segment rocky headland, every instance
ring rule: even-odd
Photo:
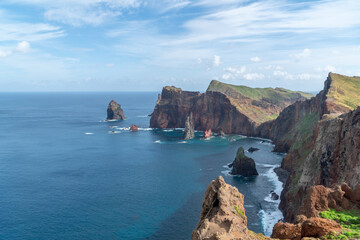
[[[126,119],[126,118],[120,104],[119,104],[113,100],[111,100],[107,108],[107,120],[122,120]]]
[[[260,124],[270,120],[275,119],[284,108],[297,101],[302,101],[311,97],[311,94],[300,92],[296,92],[280,88],[251,88],[243,86],[237,86],[223,83],[213,80],[209,86],[205,93],[185,91],[179,88],[173,87],[164,87],[161,94],[158,98],[157,103],[150,119],[150,127],[155,128],[184,128],[186,117],[191,113],[193,113],[194,128],[201,131],[205,131],[210,129],[217,133],[224,134],[236,133],[251,136],[255,135],[255,130]]]
[[[286,223],[279,222],[274,228],[272,237],[283,239],[304,239],[308,237],[327,239],[333,238],[346,239],[360,239],[360,216],[355,213],[359,213],[360,201],[360,130],[360,77],[351,77],[330,73],[321,92],[311,99],[297,101],[283,109],[274,120],[257,123],[251,121],[248,114],[246,120],[252,123],[242,125],[249,130],[243,130],[239,132],[249,136],[256,136],[271,139],[275,143],[275,151],[287,153],[280,168],[276,172],[282,176],[282,180],[286,183],[281,196],[280,208],[284,214]],[[243,237],[232,237],[223,239],[248,239]],[[233,100],[236,96],[231,93],[232,97],[225,97]],[[221,93],[229,94],[225,89]],[[209,116],[213,120],[213,114],[203,116]],[[222,123],[223,127],[229,123]],[[210,122],[203,119],[202,122]]]

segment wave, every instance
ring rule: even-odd
[[[156,141],[153,142],[155,143],[161,143],[161,141],[160,140],[156,140]]]
[[[115,128],[116,130],[125,131],[130,131],[130,127],[120,127],[114,126],[116,127],[112,127],[110,128]],[[152,128],[143,128],[139,127],[138,130],[139,131],[151,131],[154,129]]]
[[[283,218],[283,216],[282,212],[278,209],[275,210],[270,212],[266,212],[264,209],[260,210],[258,214],[261,219],[261,223],[263,228],[263,230],[266,236],[270,236],[272,233],[273,228],[276,223],[281,219]]]
[[[87,132],[86,131],[85,135],[93,135],[95,133]]]
[[[186,141],[181,141],[177,143],[181,144],[185,144],[189,142]]]

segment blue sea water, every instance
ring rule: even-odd
[[[157,93],[121,93],[0,93],[0,239],[82,239],[190,239],[191,233],[199,219],[203,195],[210,181],[222,175],[227,182],[237,187],[245,196],[245,205],[249,229],[270,235],[273,224],[282,216],[277,207],[280,202],[269,199],[271,189],[280,194],[282,186],[273,170],[275,166],[280,165],[283,155],[271,152],[274,147],[270,142],[241,136],[215,137],[208,140],[197,139],[185,142],[181,140],[182,130],[150,130],[148,114],[152,113],[157,97]],[[226,165],[232,161],[239,146],[246,148],[257,147],[259,151],[246,154],[255,159],[260,176],[248,178],[230,176]],[[107,105],[112,98],[121,104],[128,120],[113,122],[105,122]],[[127,129],[133,123],[140,127],[139,132],[131,132]]]

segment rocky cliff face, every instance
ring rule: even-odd
[[[277,119],[273,121],[267,122],[259,126],[256,133],[257,136],[273,139],[276,146],[275,151],[289,152],[282,162],[282,168],[290,172],[290,176],[288,179],[281,197],[281,201],[280,207],[284,213],[286,221],[293,221],[295,216],[298,214],[303,198],[310,187],[319,184],[326,186],[331,186],[342,182],[346,182],[352,186],[360,180],[354,176],[360,171],[357,168],[358,155],[360,145],[354,141],[358,141],[357,111],[349,113],[350,111],[360,104],[360,95],[357,93],[360,88],[360,78],[354,77],[348,77],[330,73],[325,83],[324,88],[317,96],[309,100],[296,103],[284,109]],[[339,116],[344,113],[349,114]]]
[[[164,87],[156,105],[150,121],[150,127],[157,128],[180,128],[184,127],[186,118],[192,111],[194,121],[195,129],[204,131],[210,129],[217,132],[232,133],[237,133],[251,136],[255,134],[255,129],[261,123],[276,118],[282,109],[298,100],[304,100],[310,95],[303,93],[290,91],[283,89],[274,89],[270,88],[264,89],[254,89],[242,86],[237,86],[221,83],[213,80],[205,93],[182,91],[181,89],[173,87]]]
[[[108,106],[107,111],[107,120],[122,120],[126,119],[125,115],[124,114],[120,104],[119,104],[113,100],[112,99]]]
[[[244,207],[244,196],[234,187],[225,183],[224,179],[220,175],[216,181],[212,181],[205,192],[201,212],[200,219],[196,228],[192,234],[192,240],[229,240],[233,239],[244,240],[268,239],[261,234],[257,234],[248,230],[247,225],[247,220]]]
[[[297,158],[298,162],[294,163],[294,159],[290,159],[285,158],[284,162],[289,161],[292,167],[290,176],[286,184],[282,194],[280,207],[285,214],[285,220],[292,221],[299,212],[304,198],[312,186],[317,185],[322,185],[326,187],[332,187],[343,182],[347,183],[352,188],[356,187],[360,182],[360,107],[358,109],[332,119],[324,119],[319,122],[314,133],[312,145],[309,149],[309,153],[304,157]],[[294,157],[296,153],[290,152],[290,157]]]

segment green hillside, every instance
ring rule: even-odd
[[[214,91],[221,92],[232,97],[237,98],[235,93],[238,93],[245,97],[255,100],[267,100],[272,103],[276,104],[291,99],[298,98],[299,95],[308,99],[314,96],[312,94],[299,91],[292,91],[287,89],[281,88],[253,88],[245,86],[240,86],[228,84],[213,80],[208,87],[207,91]],[[232,94],[230,94],[233,93],[233,97]]]
[[[330,72],[330,76],[332,80],[332,82],[331,87],[327,95],[330,100],[330,98],[334,99],[335,104],[337,104],[347,108],[353,110],[357,108],[357,106],[360,106],[360,77],[352,77],[331,73]]]

